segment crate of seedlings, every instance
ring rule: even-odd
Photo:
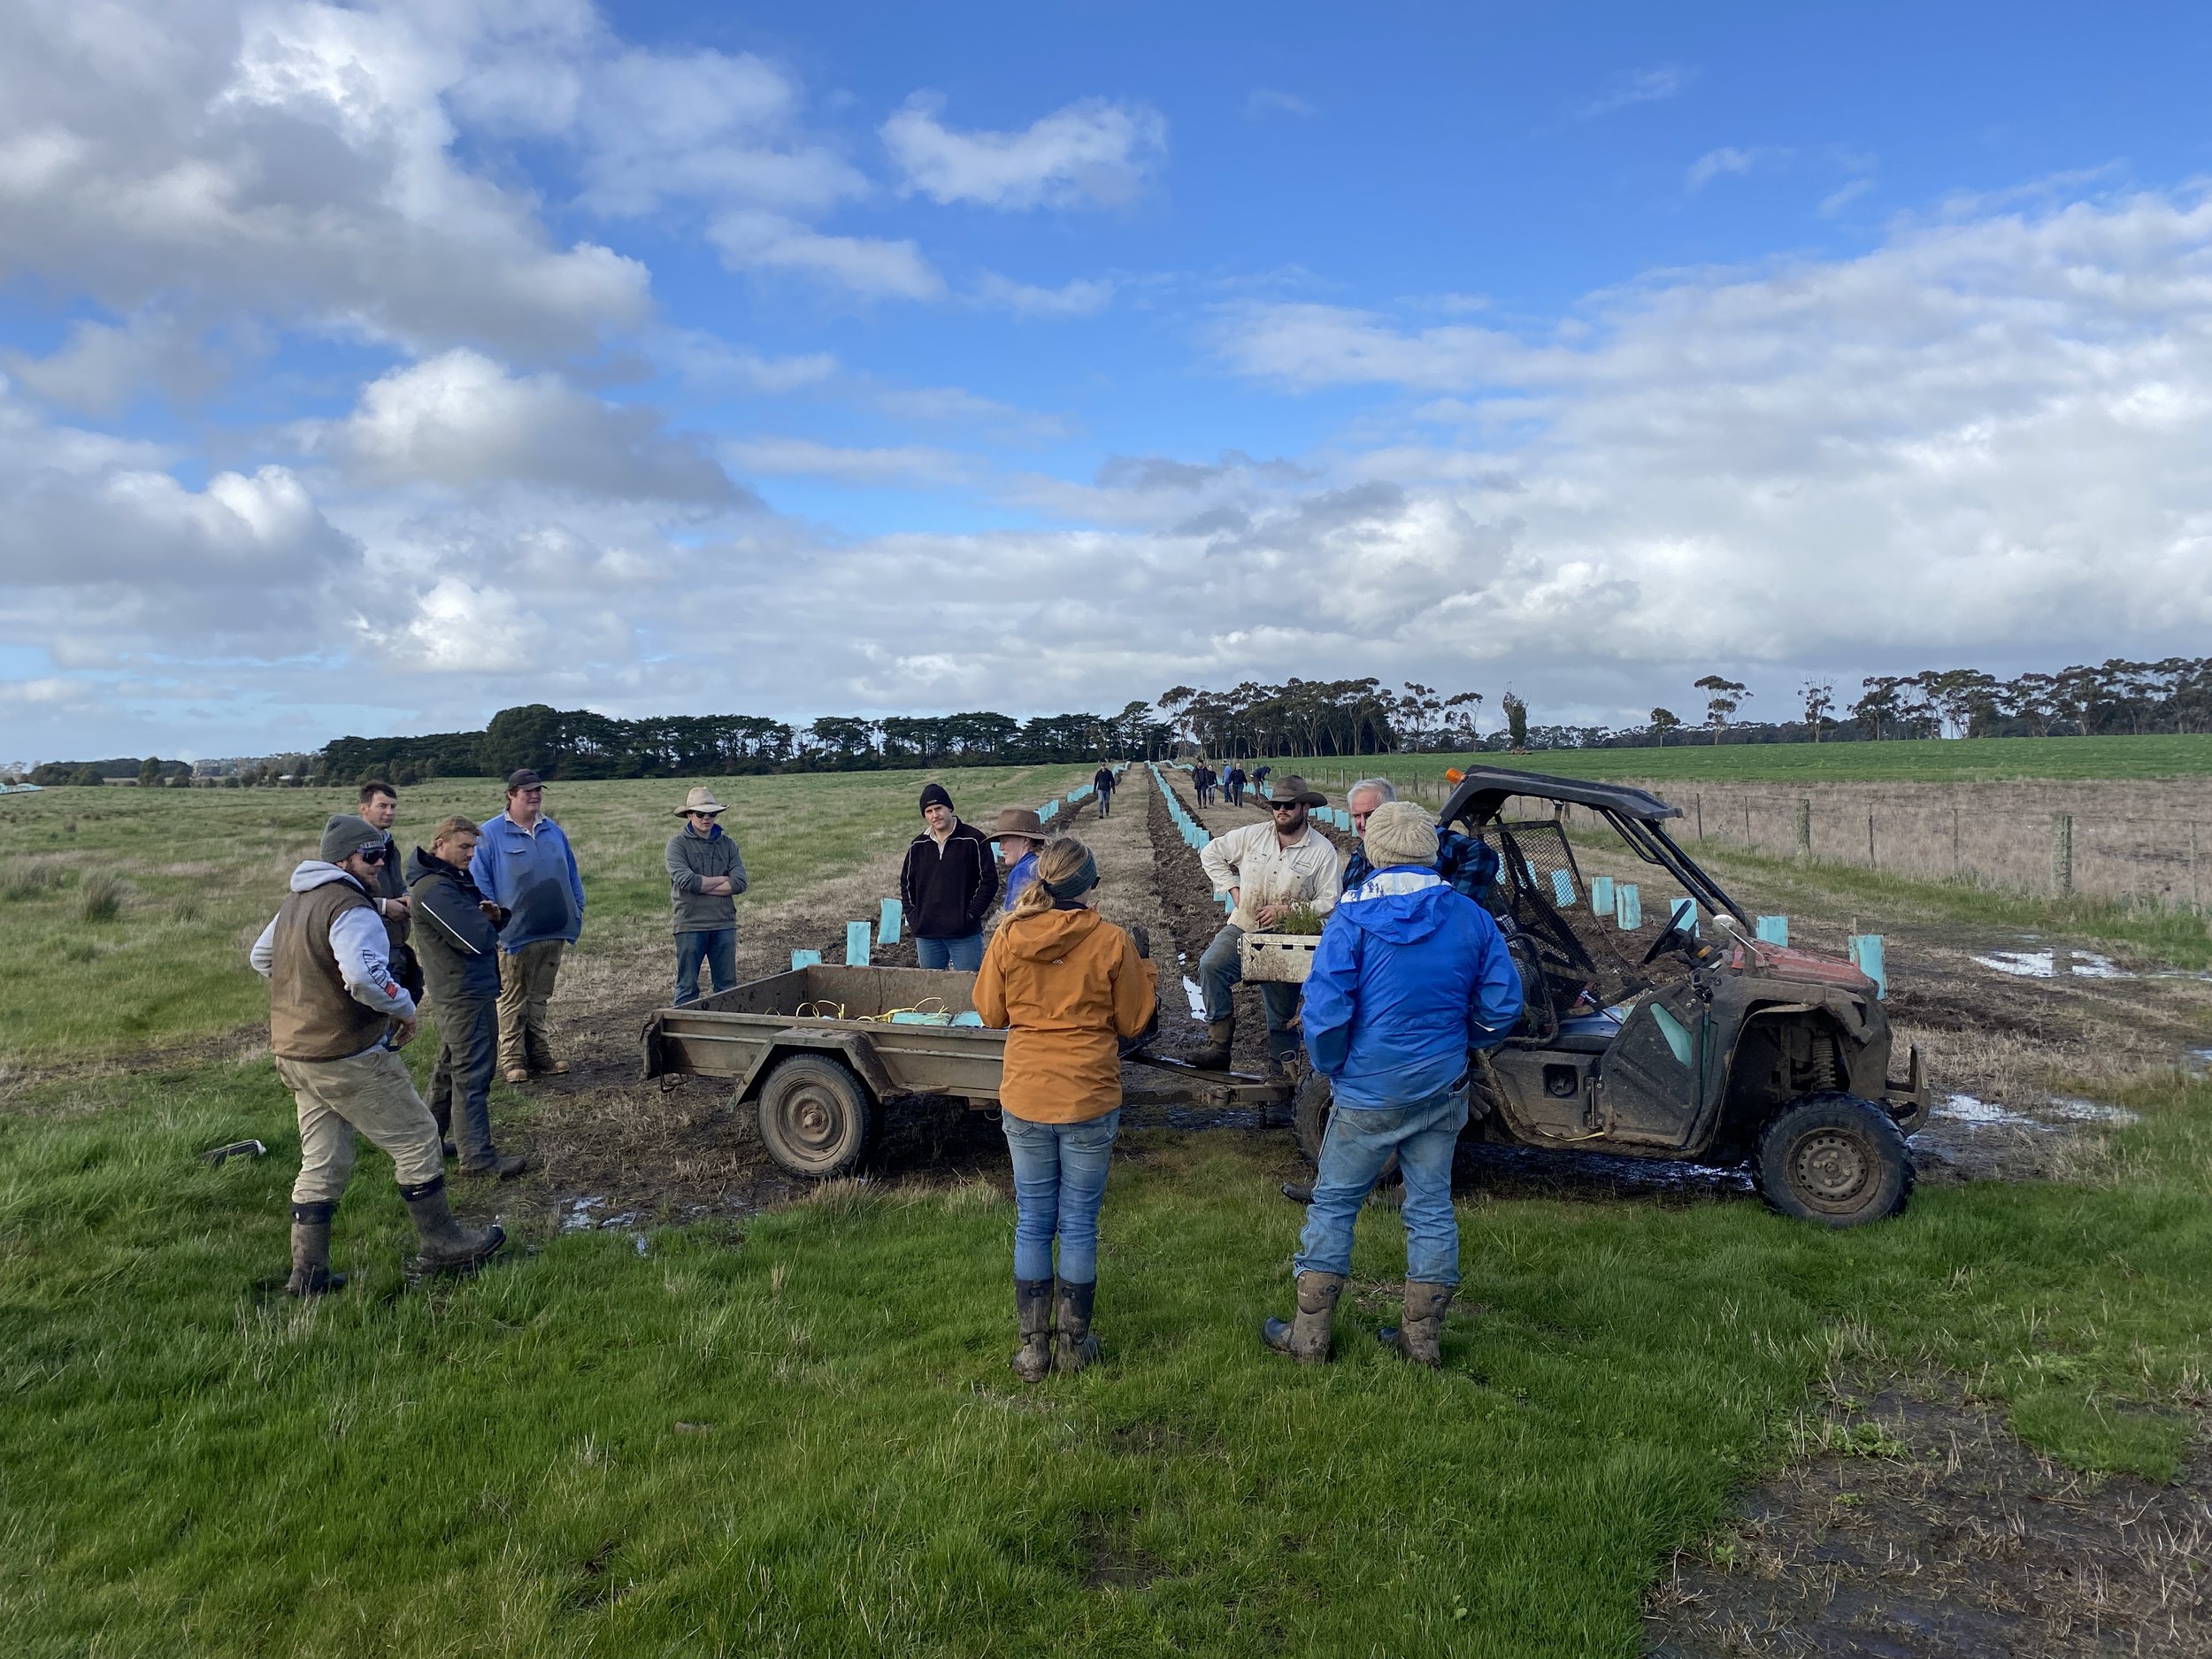
[[[1325,918],[1308,904],[1295,904],[1270,931],[1245,933],[1240,945],[1240,964],[1243,979],[1254,982],[1302,983],[1310,977]]]

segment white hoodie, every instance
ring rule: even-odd
[[[415,1002],[392,975],[388,958],[388,933],[373,903],[370,908],[350,907],[340,911],[332,923],[328,945],[349,993],[364,1006],[401,1020],[413,1021],[417,1017]],[[326,861],[312,859],[301,862],[290,877],[290,891],[301,894],[337,880],[361,886],[344,869]],[[254,943],[249,959],[256,971],[266,979],[273,973],[276,922],[273,918]]]

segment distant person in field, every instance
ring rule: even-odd
[[[1109,818],[1112,795],[1118,785],[1118,775],[1110,764],[1102,764],[1091,781],[1096,798],[1096,817],[1102,819]]]
[[[1326,804],[1326,797],[1294,775],[1271,806],[1270,818],[1216,837],[1201,849],[1202,864],[1214,887],[1230,894],[1235,908],[1200,959],[1199,976],[1210,1041],[1191,1061],[1195,1066],[1217,1070],[1230,1067],[1234,1033],[1233,988],[1241,982],[1240,945],[1245,933],[1267,931],[1300,904],[1325,916],[1336,902],[1340,883],[1335,846],[1309,821],[1309,809]],[[1259,985],[1267,1023],[1266,1074],[1270,1081],[1286,1081],[1286,1062],[1297,1053],[1298,985],[1266,982]]]
[[[419,1232],[421,1264],[436,1271],[470,1267],[497,1251],[505,1235],[496,1225],[480,1231],[459,1225],[449,1211],[438,1128],[398,1052],[418,1031],[418,1006],[393,975],[388,957],[388,936],[374,904],[379,866],[389,857],[388,836],[357,815],[339,815],[326,821],[317,856],[296,866],[283,905],[250,949],[250,962],[271,984],[271,1048],[279,1076],[295,1095],[301,1141],[301,1168],[291,1194],[292,1269],[286,1290],[296,1297],[320,1295],[342,1287],[344,1276],[329,1271],[331,1220],[354,1166],[357,1134],[389,1154],[403,1199]]]
[[[1233,760],[1223,779],[1229,805],[1240,808],[1243,803],[1243,795],[1248,780],[1247,775],[1240,764]]]
[[[975,981],[973,1003],[987,1025],[1007,1030],[1000,1097],[1018,1205],[1013,1270],[1020,1346],[1011,1360],[1017,1377],[1033,1384],[1051,1371],[1079,1372],[1099,1355],[1091,1328],[1098,1273],[1098,1222],[1121,1105],[1120,1044],[1146,1033],[1156,1012],[1154,972],[1131,936],[1091,909],[1099,879],[1094,856],[1079,840],[1050,840],[1038,856],[1037,874],[991,942]]]
[[[1439,827],[1438,870],[1446,884],[1479,903],[1485,902],[1500,872],[1499,855],[1485,841],[1455,828]],[[1370,815],[1379,805],[1397,799],[1393,783],[1382,778],[1364,778],[1353,785],[1347,796],[1347,807],[1356,833],[1363,836]],[[1372,871],[1363,844],[1351,852],[1341,880],[1347,893],[1363,883]]]
[[[1194,764],[1192,769],[1191,777],[1194,793],[1199,804],[1203,805],[1210,803],[1215,780],[1214,771],[1202,760]]]
[[[438,823],[430,847],[416,849],[408,862],[408,887],[417,922],[416,940],[440,1041],[428,1102],[442,1137],[457,1143],[446,1156],[457,1156],[463,1173],[508,1179],[524,1173],[527,1162],[519,1155],[502,1155],[493,1143],[488,1097],[496,1062],[500,972],[499,930],[507,914],[479,890],[468,870],[480,833],[475,822],[457,814]]]
[[[1385,802],[1369,814],[1363,845],[1374,873],[1342,896],[1325,928],[1302,996],[1304,1042],[1316,1071],[1329,1079],[1332,1106],[1294,1268],[1297,1307],[1294,1320],[1267,1319],[1262,1333],[1269,1346],[1307,1364],[1328,1358],[1331,1319],[1351,1265],[1355,1219],[1392,1157],[1403,1173],[1407,1267],[1402,1325],[1379,1334],[1409,1361],[1439,1366],[1442,1323],[1459,1279],[1458,1238],[1449,1186],[1455,1148],[1467,1119],[1470,1055],[1503,1041],[1522,1011],[1521,979],[1496,924],[1484,908],[1446,885],[1437,869],[1438,835],[1425,811],[1412,803]]]
[[[692,787],[678,813],[685,824],[667,842],[664,861],[672,888],[676,950],[675,1006],[697,1001],[702,964],[710,967],[714,993],[727,991],[736,985],[734,896],[747,890],[748,879],[737,843],[718,823],[725,809],[707,787]]]
[[[987,837],[959,818],[945,787],[933,781],[922,789],[919,804],[926,828],[911,841],[901,869],[900,896],[904,914],[916,940],[919,967],[972,972],[979,967],[984,954],[982,931],[999,888],[999,874]]]
[[[580,937],[586,900],[578,864],[565,832],[542,811],[543,780],[526,767],[509,775],[504,811],[485,822],[469,870],[480,891],[510,915],[501,934],[500,1063],[508,1082],[526,1084],[535,1073],[565,1074],[569,1064],[555,1056],[550,1041],[549,1010],[564,952]]]
[[[1002,866],[1001,913],[1011,913],[1022,893],[1034,878],[1037,857],[1048,839],[1039,814],[1029,809],[1011,807],[1000,809],[991,837]]]
[[[401,985],[418,1001],[424,995],[425,985],[419,962],[410,944],[412,920],[411,902],[392,831],[398,806],[396,787],[381,779],[362,782],[357,792],[358,815],[393,842],[393,849],[377,867],[379,879],[373,894],[378,912],[387,929],[389,961]]]

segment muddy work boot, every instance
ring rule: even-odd
[[[451,1215],[443,1175],[419,1187],[403,1187],[400,1193],[418,1229],[420,1253],[409,1263],[409,1277],[471,1271],[494,1255],[504,1243],[503,1229],[495,1223],[482,1230],[465,1226]]]
[[[291,1231],[292,1270],[285,1289],[289,1295],[303,1298],[322,1295],[343,1288],[346,1276],[331,1272],[328,1267],[329,1240],[334,1201],[293,1204]]]
[[[1012,1368],[1018,1379],[1030,1384],[1041,1382],[1052,1369],[1054,1280],[1048,1279],[1036,1281],[1015,1280],[1018,1333],[1022,1343],[1012,1357]]]
[[[1096,1283],[1077,1284],[1058,1283],[1057,1307],[1057,1330],[1054,1343],[1053,1369],[1062,1374],[1078,1373],[1102,1356],[1098,1338],[1089,1333]]]
[[[464,1174],[495,1178],[503,1180],[517,1179],[528,1168],[526,1158],[520,1155],[504,1155],[493,1151],[486,1160],[464,1162],[460,1165],[460,1171]]]
[[[1263,1336],[1268,1346],[1303,1364],[1325,1363],[1329,1357],[1332,1316],[1346,1281],[1344,1275],[1309,1271],[1296,1277],[1297,1313],[1292,1322],[1270,1317],[1263,1325]]]
[[[1386,1327],[1378,1333],[1379,1340],[1410,1361],[1433,1368],[1441,1367],[1440,1336],[1444,1317],[1455,1292],[1453,1286],[1409,1280],[1405,1285],[1402,1326],[1395,1328]]]
[[[1208,1044],[1190,1056],[1190,1064],[1199,1069],[1216,1071],[1229,1070],[1235,1025],[1233,1018],[1211,1022],[1207,1026]]]

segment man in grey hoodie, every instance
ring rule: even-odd
[[[271,983],[271,1047],[279,1075],[295,1094],[302,1141],[302,1167],[292,1191],[292,1295],[317,1295],[342,1287],[345,1279],[328,1271],[332,1216],[352,1171],[357,1133],[391,1156],[401,1193],[419,1233],[421,1268],[445,1271],[473,1266],[497,1251],[505,1238],[500,1226],[477,1231],[457,1223],[449,1208],[438,1130],[397,1051],[418,1030],[418,1008],[390,970],[387,930],[373,902],[380,866],[392,850],[388,836],[359,817],[341,814],[327,820],[316,859],[303,861],[292,873],[289,897],[251,948],[250,964]]]

